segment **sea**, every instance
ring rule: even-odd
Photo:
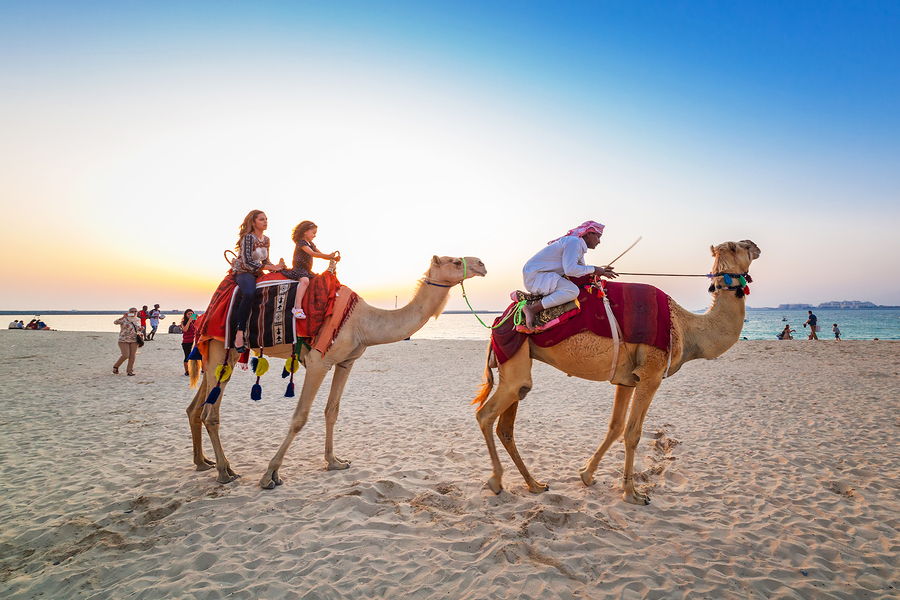
[[[812,309],[818,318],[822,330],[818,333],[819,339],[833,339],[832,328],[834,323],[838,324],[844,340],[900,340],[900,309]],[[478,319],[473,313],[443,313],[438,319],[430,319],[419,331],[412,335],[412,339],[436,339],[489,340],[490,329],[481,323],[478,318],[489,327],[500,313],[477,313]],[[796,331],[793,335],[795,339],[806,339],[810,329],[802,326],[808,316],[806,310],[779,311],[771,309],[751,309],[746,312],[746,318],[741,336],[750,340],[775,340],[786,324]],[[118,332],[120,328],[112,322],[120,315],[65,314],[42,316],[43,321],[51,328],[59,331]],[[158,335],[165,335],[173,319],[180,320],[180,315],[167,314],[166,319],[161,322]],[[7,323],[17,319],[23,320],[27,323],[37,315],[31,314],[3,315]],[[45,333],[31,331],[27,334],[40,334]]]

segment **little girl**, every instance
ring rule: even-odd
[[[306,315],[302,309],[302,302],[310,280],[315,275],[311,270],[313,258],[319,258],[339,261],[339,252],[335,251],[330,254],[322,254],[312,241],[316,237],[317,227],[312,221],[303,221],[296,226],[292,233],[292,239],[295,243],[292,268],[282,271],[283,275],[298,282],[295,300],[295,305],[292,309],[293,316],[297,319],[305,319]]]

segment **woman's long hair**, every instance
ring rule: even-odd
[[[264,211],[255,209],[249,212],[244,219],[239,229],[239,234],[237,242],[234,249],[239,252],[242,238],[247,234],[253,232],[253,224],[258,215],[265,212]]]
[[[305,220],[298,224],[293,230],[291,238],[296,245],[301,240],[303,235],[309,230],[317,227],[315,223],[309,220]]]
[[[183,318],[181,324],[181,326],[182,330],[186,330],[188,325],[189,319],[189,313],[193,313],[194,311],[192,309],[188,309],[184,311]]]

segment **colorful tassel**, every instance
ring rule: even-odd
[[[202,356],[197,346],[194,346],[191,351],[187,359],[188,361],[195,360],[201,360]]]
[[[269,367],[268,360],[264,357],[260,357],[256,365],[255,370],[256,375],[260,376],[266,373]]]
[[[256,373],[256,370],[259,360],[258,358],[254,356],[254,357],[250,359],[249,363],[251,371],[255,373]]]
[[[259,378],[257,378],[257,382],[252,386],[251,393],[251,399],[255,401],[260,401],[262,392],[261,386],[259,383]]]
[[[291,380],[291,382],[289,382],[285,393],[285,397],[293,397],[295,396],[294,389],[294,384]]]
[[[728,274],[724,274],[724,282],[726,286],[731,286],[732,284],[732,279],[730,275]]]
[[[285,366],[283,369],[281,376],[283,378],[287,378],[290,374]]]
[[[205,404],[215,404],[219,397],[221,393],[221,387],[217,384],[211,391],[206,399]]]

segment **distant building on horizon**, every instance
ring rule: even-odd
[[[819,304],[818,308],[827,309],[850,309],[873,308],[878,308],[878,306],[871,302],[865,301],[832,301]]]

